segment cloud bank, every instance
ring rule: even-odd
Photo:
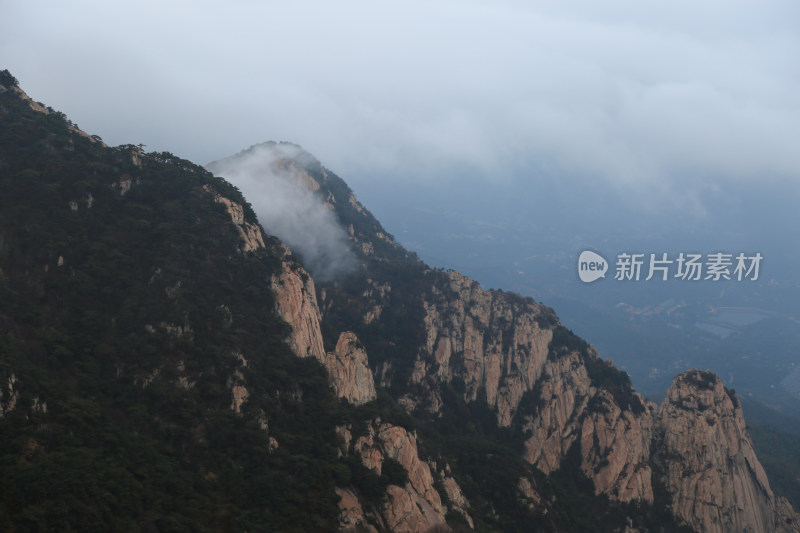
[[[266,232],[278,237],[300,256],[304,265],[317,281],[327,281],[340,277],[353,269],[356,263],[347,235],[339,224],[334,213],[324,204],[323,200],[308,187],[301,170],[285,163],[300,154],[300,149],[290,145],[263,144],[255,146],[234,156],[208,164],[206,168],[216,175],[221,176],[239,188],[251,204]]]
[[[800,182],[800,152],[795,147],[800,121],[800,33],[800,4],[793,0],[711,0],[707,1],[573,0],[521,2],[365,2],[256,2],[241,0],[224,3],[144,0],[136,3],[31,1],[6,3],[0,25],[0,57],[32,96],[66,112],[80,126],[114,144],[143,142],[152,150],[165,149],[196,161],[214,160],[262,138],[288,139],[303,145],[351,183],[400,176],[408,180],[453,180],[465,169],[485,180],[567,179],[576,184],[599,181],[635,199],[658,197],[677,204],[701,202],[702,195],[731,183]]]

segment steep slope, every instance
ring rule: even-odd
[[[176,530],[327,531],[347,522],[346,502],[340,495],[357,494],[368,511],[358,519],[371,528],[415,531],[421,524],[444,525],[447,508],[437,498],[430,467],[417,457],[411,419],[377,393],[363,346],[354,333],[340,331],[335,342],[324,344],[313,280],[284,245],[262,232],[252,210],[236,188],[195,165],[167,153],[145,153],[135,145],[112,148],[76,129],[65,116],[27,98],[9,73],[0,73],[0,348],[0,495],[0,523],[4,530]],[[365,466],[367,423],[381,427],[370,445],[373,470]],[[341,451],[340,442],[346,427],[360,447]],[[434,501],[424,517],[416,503]]]
[[[725,388],[719,378],[709,372],[691,370],[680,375],[675,380],[659,410],[657,431],[660,442],[659,455],[663,465],[665,486],[672,497],[675,513],[685,522],[704,532],[717,533],[732,531],[767,532],[800,532],[800,524],[785,498],[774,498],[765,473],[754,452],[752,442],[746,431],[741,408],[737,398]]]
[[[6,71],[0,79],[0,441],[0,530],[107,531],[326,530],[338,524],[336,485],[349,477],[349,468],[337,458],[335,424],[348,418],[329,387],[323,367],[312,358],[298,358],[283,340],[290,330],[276,312],[271,280],[293,263],[276,239],[263,235],[251,209],[234,187],[195,165],[166,153],[145,154],[133,145],[111,148],[77,130],[63,115],[29,100]]]
[[[337,279],[316,285],[325,344],[332,345],[341,332],[351,332],[361,340],[378,384],[415,419],[421,432],[420,451],[430,464],[446,464],[454,479],[465,489],[462,495],[470,524],[481,528],[513,530],[531,523],[568,530],[586,527],[609,529],[679,530],[678,520],[688,527],[703,531],[707,526],[701,513],[690,516],[683,511],[685,490],[677,488],[681,467],[670,441],[663,438],[669,411],[659,410],[633,391],[628,376],[600,358],[592,348],[561,325],[552,310],[508,292],[483,290],[477,283],[457,273],[431,270],[397,244],[355,197],[345,183],[308,154],[294,145],[265,143],[209,166],[219,170],[269,167],[271,180],[277,175],[303,188],[334,214],[347,233],[358,267]],[[777,508],[784,523],[795,527],[797,516],[767,491],[763,499],[726,500],[722,505],[727,513],[773,513],[771,518],[752,523],[752,527],[775,526]],[[593,517],[552,517],[575,512],[575,497],[580,505],[605,509]],[[549,493],[549,500],[538,493],[553,490],[549,484],[560,479],[569,494]],[[703,444],[690,440],[683,449],[685,454],[701,453]],[[484,477],[504,478],[505,489],[495,491]],[[488,470],[474,466],[476,456],[494,466]]]

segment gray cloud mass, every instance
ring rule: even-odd
[[[800,175],[800,150],[795,149],[800,121],[800,32],[800,4],[792,0],[641,1],[637,0],[501,2],[258,2],[239,0],[221,4],[208,1],[64,2],[34,0],[4,3],[0,29],[0,61],[16,75],[31,96],[67,113],[74,122],[112,144],[144,142],[150,150],[167,150],[196,161],[214,160],[266,138],[296,141],[353,184],[363,180],[402,175],[408,180],[453,180],[464,167],[485,180],[532,182],[546,174],[563,180],[601,182],[638,202],[657,195],[662,203],[701,207],[701,196],[729,182],[797,182]]]

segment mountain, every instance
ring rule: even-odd
[[[261,144],[203,168],[168,153],[146,153],[136,146],[109,147],[82,132],[63,115],[29,99],[6,70],[0,77],[0,409],[1,524],[5,530],[380,531],[800,531],[800,519],[785,500],[774,496],[746,431],[738,399],[712,373],[690,370],[677,377],[660,407],[633,391],[628,376],[563,326],[552,309],[512,293],[486,290],[458,272],[431,269],[393,239],[340,178],[299,147],[286,143]],[[280,205],[260,199],[259,193],[283,200]],[[240,183],[253,205],[229,181]]]
[[[289,329],[276,312],[270,277],[296,265],[279,241],[263,234],[251,209],[234,187],[191,163],[167,153],[144,153],[136,146],[109,147],[77,130],[64,116],[30,100],[6,75],[0,83],[0,356],[0,478],[0,528],[4,530],[111,531],[328,530],[335,528],[338,509],[334,487],[350,471],[336,458],[336,422],[346,415],[328,386],[325,371],[315,360],[298,358],[283,340]]]
[[[430,454],[436,463],[466,463],[448,443],[440,427],[447,424],[470,424],[470,431],[504,432],[503,438],[491,435],[546,474],[554,473],[574,454],[578,458],[580,475],[590,478],[594,493],[621,502],[647,502],[655,508],[670,506],[673,499],[687,498],[680,476],[670,476],[671,462],[662,460],[665,455],[691,454],[700,445],[692,441],[665,452],[664,436],[693,423],[689,410],[676,423],[673,411],[658,408],[633,391],[627,376],[599,357],[592,348],[561,325],[552,310],[511,293],[482,290],[475,282],[455,272],[432,271],[402,249],[358,201],[344,183],[305,152],[296,157],[299,147],[266,143],[207,167],[235,179],[238,169],[253,169],[265,180],[286,179],[308,189],[347,224],[353,251],[358,257],[358,268],[343,281],[318,284],[322,331],[353,331],[362,339],[379,382],[421,424],[420,432],[430,432]],[[688,512],[678,517],[687,524],[707,531],[716,520],[725,531],[743,525],[758,531],[775,531],[778,511],[761,466],[724,472],[728,482],[749,486],[755,482],[765,498],[756,505],[773,509],[756,518],[737,512],[732,501],[720,508],[718,517],[704,521]],[[737,401],[711,373],[693,381],[685,374],[676,379],[670,392],[702,395],[708,379],[730,399],[729,412],[724,413],[741,429],[716,451],[723,457],[753,454]],[[457,420],[463,410],[480,410],[487,418],[488,431],[469,420]],[[454,475],[464,486],[480,484],[487,471]],[[687,477],[697,476],[691,490],[715,490],[702,473],[686,473]],[[389,244],[376,252],[373,242]],[[703,469],[718,470],[716,466],[703,463]],[[480,490],[467,497],[482,498]],[[695,386],[685,391],[687,381]],[[709,440],[718,440],[712,431]],[[721,519],[731,513],[735,518]]]

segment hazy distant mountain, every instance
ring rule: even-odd
[[[699,205],[670,202],[584,179],[558,179],[535,167],[517,169],[518,178],[488,182],[455,172],[432,182],[402,179],[382,180],[379,187],[364,179],[357,184],[362,197],[401,243],[416,251],[425,262],[457,269],[489,287],[505,288],[538,299],[556,308],[562,321],[628,372],[638,390],[662,396],[676,373],[694,367],[714,370],[731,389],[797,418],[800,413],[800,363],[796,348],[800,340],[800,282],[796,273],[800,260],[800,229],[793,223],[800,192],[788,183],[725,183],[699,199]],[[757,282],[659,280],[626,282],[614,281],[614,261],[617,253],[668,253],[674,258],[679,252],[718,253],[761,253],[764,257]],[[585,249],[600,251],[612,264],[606,279],[587,286],[577,278],[577,256]]]

